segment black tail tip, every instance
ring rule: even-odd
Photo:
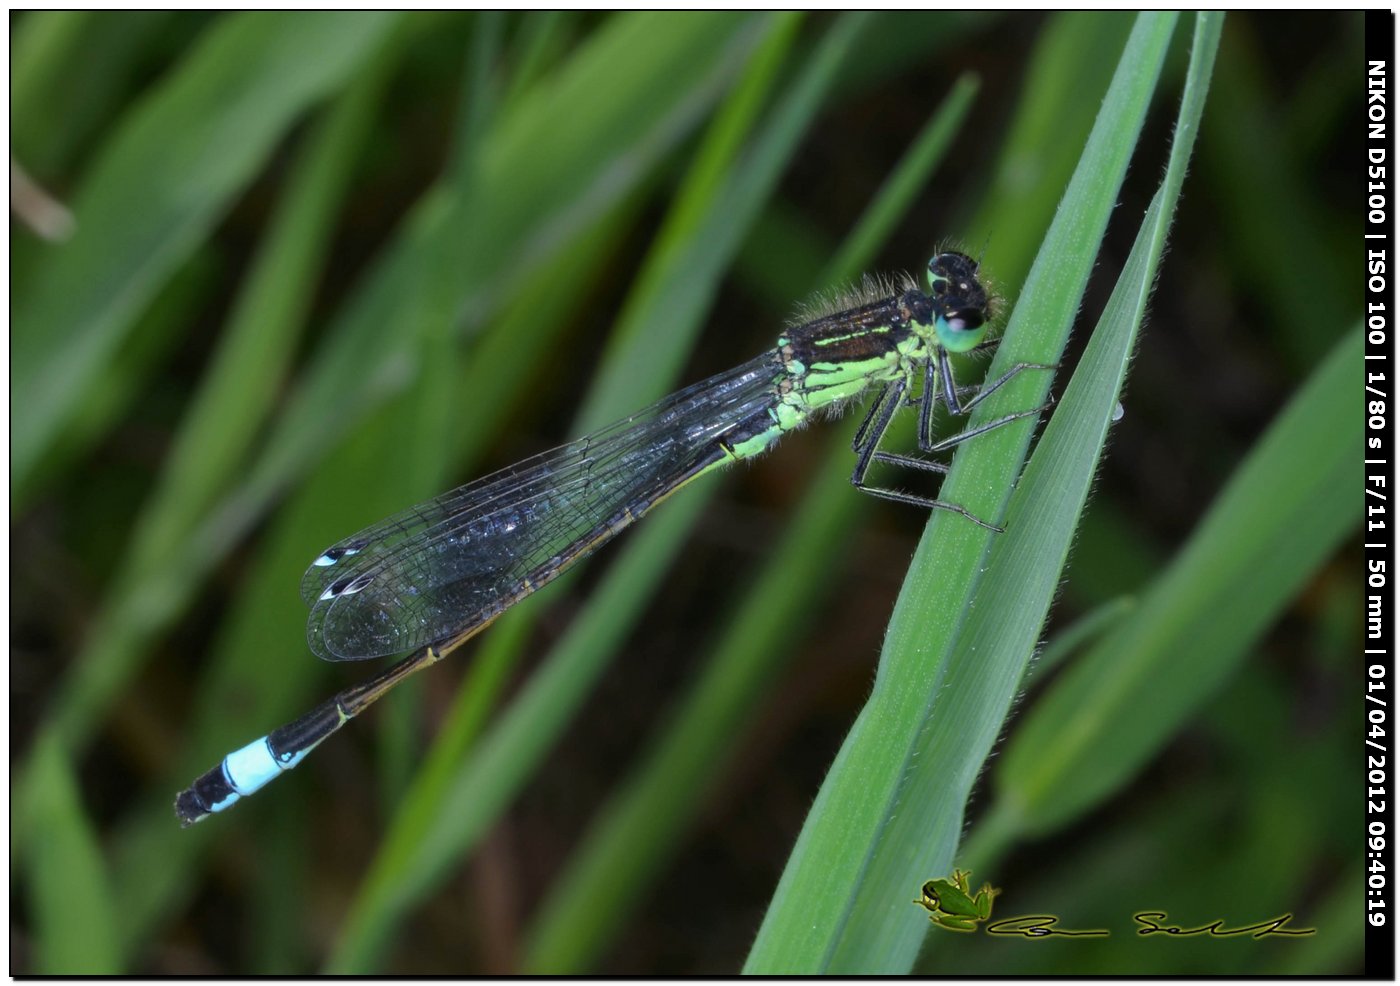
[[[178,795],[174,805],[175,813],[183,828],[187,828],[207,817],[210,813],[203,801],[193,789],[186,789]]]

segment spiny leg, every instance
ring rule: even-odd
[[[919,397],[912,396],[907,403],[916,404],[923,400],[918,439],[920,448],[927,451],[933,446],[934,414],[940,397],[954,415],[963,415],[1024,369],[1049,368],[1041,364],[1019,363],[990,385],[957,386],[947,350],[940,350],[936,364],[934,357],[925,361],[923,394]],[[1001,338],[984,341],[968,351],[968,355],[994,350],[1000,343]],[[960,400],[970,394],[974,397],[965,405]],[[940,383],[943,393],[939,395]]]
[[[1027,417],[1037,415],[1050,408],[1054,403],[1053,399],[1040,406],[1000,417],[977,427],[960,432],[922,449],[923,452],[938,453],[954,448],[970,439],[994,430],[1013,421]]]
[[[866,442],[871,425],[877,414],[881,409],[889,392],[891,384],[886,384],[880,391],[871,405],[856,433],[852,442],[852,451],[859,453]]]
[[[926,449],[933,444],[934,417],[939,400],[939,384],[940,374],[932,358],[923,363],[924,379],[922,393],[916,396],[912,394],[906,401],[906,406],[923,405],[919,421],[918,441],[920,448]],[[959,407],[958,399],[966,395],[976,395],[980,389],[974,385],[960,387],[955,385],[952,389],[953,399],[950,408]],[[971,352],[976,352],[996,346],[999,340],[992,340],[974,348]],[[952,381],[951,372],[941,375],[945,381]]]
[[[1021,372],[1028,369],[1057,369],[1052,365],[1029,363],[1017,363],[994,381],[979,388],[958,387],[955,383],[947,351],[941,349],[938,354],[938,375],[942,384],[943,399],[953,414],[967,414],[981,402]],[[937,442],[932,441],[932,422],[931,407],[925,407],[920,429],[919,444],[921,451],[935,453],[948,450],[970,439],[1015,420],[1040,413],[1054,404],[1052,397],[1044,404],[1032,409],[1003,416],[980,426],[956,434]],[[965,404],[959,401],[960,396],[975,390],[975,396]],[[917,467],[946,473],[946,467],[939,469],[932,464],[926,464]],[[921,461],[898,456],[900,464],[910,465]],[[883,453],[877,456],[881,461],[897,461]]]
[[[931,359],[924,362],[923,406],[921,410],[919,421],[918,441],[921,448],[927,447],[932,441],[934,414],[936,410],[937,398],[937,377],[934,363]]]
[[[904,381],[898,380],[883,387],[858,431],[852,447],[857,456],[856,471],[853,475],[853,482],[859,477],[863,478],[871,456],[881,440],[891,421],[906,388]]]
[[[982,520],[960,505],[903,492],[866,485],[865,478],[872,461],[878,455],[881,460],[913,465],[917,468],[945,472],[947,467],[918,460],[905,461],[898,457],[876,451],[898,407],[906,387],[904,381],[896,381],[885,388],[868,417],[868,428],[863,428],[866,440],[857,450],[857,462],[850,481],[856,488],[878,497],[925,508],[948,510],[959,514],[981,526],[999,533],[1003,529]]]
[[[945,401],[951,412],[956,415],[966,414],[1021,372],[1028,369],[1040,369],[1051,370],[1058,369],[1057,365],[1023,362],[1015,364],[994,381],[990,383],[985,383],[977,389],[976,395],[966,405],[959,402],[959,395],[965,390],[956,386],[951,364],[947,350],[940,349],[937,356],[939,374],[943,387]]]
[[[938,403],[937,387],[933,363],[927,360],[924,365],[925,378],[923,392],[917,393],[903,383],[899,384],[901,391],[909,391],[903,402],[905,407],[912,407],[924,403],[924,410],[920,418],[920,447],[931,443],[933,413]],[[880,390],[867,411],[853,438],[852,451],[858,453],[866,446],[872,424],[879,413],[885,413],[884,406],[892,384],[886,384]],[[977,393],[977,386],[959,387],[957,391],[959,396]],[[930,399],[924,400],[927,395],[932,395]]]
[[[939,402],[939,378],[954,385],[944,399],[956,414],[974,405],[982,388],[976,385],[956,386],[950,368],[940,375],[932,358],[923,362],[924,377],[922,390],[917,392],[910,386],[904,402],[905,407],[924,406],[919,420],[919,443],[921,448],[926,448],[932,444],[933,424],[936,407]],[[853,442],[853,450],[859,450],[866,437],[866,432],[885,394],[883,388],[865,418]],[[994,350],[1002,342],[999,338],[986,341],[969,350],[969,355]],[[1027,368],[1033,364],[1023,364],[996,384],[992,389],[1002,384],[1020,369]],[[974,395],[974,400],[967,405],[961,405],[959,399],[969,394]]]

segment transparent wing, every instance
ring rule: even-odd
[[[307,639],[314,653],[331,660],[351,660],[399,653],[447,639],[487,620],[613,536],[669,490],[715,460],[718,439],[771,404],[782,365],[771,352],[733,370],[694,385],[592,435],[528,459],[393,516],[331,546],[310,566],[301,583],[302,596],[311,607]]]

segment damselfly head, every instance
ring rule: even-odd
[[[928,266],[928,282],[935,304],[935,325],[940,345],[953,352],[964,352],[978,345],[986,334],[993,302],[978,274],[978,265],[970,256],[956,251],[945,251],[931,259]]]

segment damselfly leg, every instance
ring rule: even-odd
[[[967,414],[989,396],[1023,371],[1033,369],[1054,370],[1055,366],[1025,362],[1016,364],[988,385],[957,387],[947,352],[940,349],[935,359],[925,361],[922,393],[913,394],[903,379],[890,382],[879,393],[858,429],[852,446],[857,458],[851,481],[856,488],[882,498],[918,506],[955,512],[985,528],[998,532],[1004,529],[978,517],[959,504],[893,489],[869,485],[865,479],[874,461],[946,475],[950,466],[942,462],[878,450],[883,438],[900,406],[921,405],[918,442],[921,451],[932,454],[947,451],[971,439],[1019,419],[1039,414],[1053,404],[1053,399],[1037,407],[1003,416],[978,426],[935,441],[933,418],[940,399],[955,416]],[[1001,340],[992,340],[977,347],[974,352],[993,348]],[[963,403],[962,399],[968,395],[972,398]]]

